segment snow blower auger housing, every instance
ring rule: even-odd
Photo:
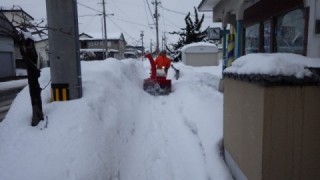
[[[148,58],[149,62],[150,62],[151,68],[150,78],[144,80],[143,87],[144,90],[150,94],[153,95],[157,96],[158,95],[168,95],[171,91],[171,80],[166,79],[166,74],[164,73],[164,69],[158,69],[158,74],[157,72],[156,65],[153,58],[151,54],[146,54],[145,57]]]

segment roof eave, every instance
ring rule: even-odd
[[[199,13],[200,12],[212,12],[214,7],[222,0],[202,0],[198,6]]]

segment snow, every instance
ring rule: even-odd
[[[301,79],[305,77],[310,77],[312,74],[310,70],[306,69],[308,67],[320,67],[320,58],[310,58],[303,56],[295,54],[285,53],[259,53],[255,54],[249,54],[241,57],[235,60],[232,65],[224,70],[225,73],[246,74],[264,74],[274,76],[282,75],[285,76],[294,76]]]
[[[22,69],[16,68],[16,76],[27,76],[27,70],[26,69]]]
[[[19,80],[15,80],[3,82],[0,83],[0,92],[3,91],[4,91],[17,88],[21,88],[27,85],[28,82],[27,79],[23,79]]]
[[[31,33],[30,32],[26,32],[21,30],[20,33],[22,33],[24,37],[24,39],[29,39],[34,40],[34,39]]]
[[[100,40],[105,38],[103,37],[102,33],[94,33],[90,32],[88,33],[84,33],[86,34],[92,37],[93,38],[80,38],[80,40]],[[110,40],[117,40],[121,38],[121,32],[109,32],[111,33],[107,33],[107,39]]]
[[[181,48],[181,52],[183,52],[183,53],[187,51],[188,49],[192,48],[196,48],[205,47],[211,52],[217,52],[218,50],[217,46],[215,44],[204,42],[196,42],[198,43],[193,43],[186,45]],[[202,50],[198,50],[198,52],[204,51]]]
[[[143,79],[149,76],[150,66],[147,60],[126,59],[121,61],[110,58],[104,61],[89,61],[81,62],[83,87],[83,98],[66,102],[50,102],[50,87],[42,90],[43,110],[47,120],[35,127],[30,127],[32,112],[28,88],[24,88],[16,97],[5,119],[0,124],[0,180],[12,180],[31,179],[35,180],[72,179],[85,179],[98,180],[102,179],[123,180],[209,180],[231,180],[232,178],[220,154],[222,137],[223,95],[217,90],[219,81],[221,77],[221,66],[195,67],[187,66],[181,63],[174,64],[176,68],[180,69],[180,79],[175,80],[173,70],[169,69],[168,77],[172,79],[173,92],[167,96],[152,96],[142,90]],[[50,70],[46,68],[41,71],[40,84],[47,84],[50,80]]]

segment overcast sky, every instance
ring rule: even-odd
[[[141,31],[144,31],[144,41],[145,47],[149,48],[151,40],[155,45],[156,39],[156,32],[153,18],[151,16],[151,12],[154,13],[155,6],[151,3],[155,0],[106,0],[106,8],[107,14],[114,14],[114,16],[107,16],[107,32],[122,32],[127,42],[131,44],[141,44],[141,39],[140,37]],[[160,49],[161,47],[161,36],[166,32],[179,31],[180,28],[185,27],[184,19],[188,12],[194,13],[193,7],[198,7],[201,1],[202,0],[160,0],[159,11],[160,16],[159,23],[159,33]],[[98,15],[102,9],[102,0],[78,0],[79,32],[98,33],[102,32],[102,16]],[[21,6],[25,11],[35,18],[35,20],[46,18],[46,0],[0,0],[0,5],[9,8],[15,5]],[[205,21],[203,24],[203,29],[209,26],[220,26],[212,22],[212,13],[205,13]],[[178,37],[166,33],[168,39],[167,43],[175,43]]]

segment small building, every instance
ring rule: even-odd
[[[9,9],[11,10],[0,9],[0,78],[16,76],[16,68],[24,68],[25,66],[24,62],[22,61],[22,57],[20,53],[20,50],[12,35],[16,35],[17,31],[16,32],[15,26],[20,23],[24,23],[26,21],[28,22],[33,20],[33,18],[27,13],[21,9]]]
[[[89,49],[95,52],[97,58],[102,59],[103,59],[105,51],[104,52],[105,46],[105,40],[102,35],[101,33],[81,33],[79,36],[80,43],[80,47],[83,51],[85,49]],[[126,42],[124,37],[122,33],[118,32],[120,33],[107,33],[107,41],[108,57],[112,57],[118,59],[122,59],[126,56],[124,55],[126,48]]]
[[[14,54],[15,50],[14,45],[14,41],[10,36],[3,32],[10,31],[14,29],[10,22],[7,20],[2,12],[0,12],[0,68],[0,78],[6,77],[15,76],[15,58]]]
[[[219,60],[218,55],[219,51],[218,47],[211,43],[200,42],[198,43],[193,43],[185,46],[181,49],[182,55],[182,62],[187,65],[194,66],[215,66],[219,65]]]

